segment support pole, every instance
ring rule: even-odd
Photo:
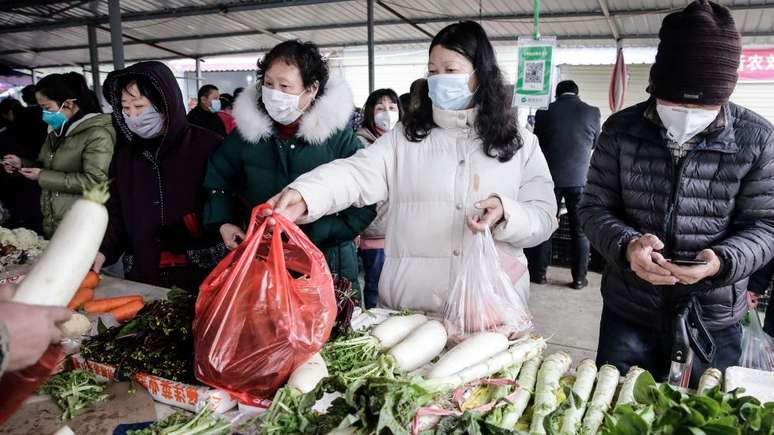
[[[95,25],[90,24],[87,26],[91,71],[92,75],[93,89],[97,96],[99,101],[103,103],[103,97],[101,89],[101,82],[99,64],[98,44]]]
[[[374,0],[367,0],[367,18],[368,22],[367,26],[368,50],[368,63],[369,85],[369,94],[375,90],[375,71],[374,48]]]
[[[120,4],[120,0],[108,0],[109,16],[111,39],[112,52],[114,69],[118,70],[125,68],[124,56],[123,37]]]
[[[533,27],[533,39],[538,40],[539,40],[541,36],[539,30],[539,8],[540,10],[539,0],[534,0],[534,13],[533,20],[534,18]]]
[[[31,68],[30,71],[32,82],[33,85],[38,83],[37,82],[36,72],[35,68]]]
[[[195,62],[196,68],[195,72],[196,76],[196,91],[198,94],[198,90],[202,87],[202,80],[203,80],[201,68],[201,62],[202,62],[201,58],[196,58],[196,64]],[[197,104],[199,103],[197,100]]]

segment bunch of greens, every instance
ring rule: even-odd
[[[666,384],[658,385],[650,374],[646,372],[639,376],[635,385],[635,404],[617,406],[614,411],[606,416],[600,433],[607,435],[622,435],[639,433],[666,434],[680,433],[720,435],[770,435],[774,434],[774,403],[761,404],[757,399],[750,397],[740,397],[741,389],[724,394],[718,386],[700,395],[691,395],[683,393]]]
[[[191,416],[175,413],[145,429],[128,431],[126,435],[224,435],[230,433],[230,423],[215,416],[209,408],[205,407],[196,416]]]
[[[54,376],[45,384],[39,390],[51,397],[63,412],[62,419],[69,420],[93,404],[107,398],[108,394],[104,393],[104,388],[98,381],[95,375],[85,370],[78,369],[73,371],[59,374]]]
[[[370,334],[368,330],[360,332],[350,331],[336,339],[325,344],[321,351],[321,355],[325,361],[329,372],[333,375],[347,373],[372,363],[376,361],[380,354],[380,349],[377,342]]]
[[[495,435],[512,434],[513,432],[496,426],[487,422],[481,413],[473,412],[466,412],[459,416],[449,416],[442,418],[435,429],[431,433],[434,435]]]
[[[173,288],[168,292],[166,300],[155,301],[145,306],[134,319],[125,324],[107,329],[100,322],[100,334],[82,343],[81,355],[88,360],[111,365],[117,368],[117,373],[129,377],[139,372],[154,375],[175,381],[189,383],[196,383],[193,371],[193,344],[192,327],[196,297],[183,290]]]

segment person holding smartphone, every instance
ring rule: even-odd
[[[707,0],[700,0],[664,18],[657,55],[650,74],[649,100],[614,114],[606,121],[594,152],[585,193],[578,214],[591,243],[609,261],[601,288],[604,301],[597,358],[598,364],[611,363],[624,373],[634,364],[650,371],[657,379],[664,380],[669,372],[675,319],[679,308],[693,305],[717,348],[708,365],[695,358],[692,373],[692,385],[709,365],[722,370],[737,363],[741,352],[741,319],[747,309],[746,294],[748,276],[774,258],[774,127],[760,115],[728,101],[736,84],[742,42],[729,9]]]

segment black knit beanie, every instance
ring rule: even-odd
[[[727,102],[736,85],[741,52],[741,38],[730,12],[727,8],[707,0],[696,0],[682,11],[669,14],[663,21],[659,34],[660,41],[655,63],[651,69],[649,92],[655,97],[677,103],[716,105]]]

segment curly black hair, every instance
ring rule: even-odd
[[[386,97],[398,106],[399,116],[399,120],[403,118],[404,111],[402,103],[400,101],[398,96],[394,90],[387,88],[378,89],[371,93],[368,98],[363,109],[363,122],[361,126],[367,128],[371,133],[376,134],[377,132],[374,118],[375,114],[374,115],[375,106],[380,103],[381,100]]]
[[[524,144],[520,135],[516,117],[511,109],[512,95],[507,86],[497,62],[493,48],[484,30],[478,23],[471,21],[463,21],[445,27],[435,36],[430,46],[430,52],[437,45],[464,55],[473,65],[478,86],[473,98],[473,103],[478,109],[475,125],[476,132],[483,142],[485,154],[502,162],[509,161]],[[438,126],[433,122],[432,103],[427,94],[422,94],[419,99],[418,106],[413,110],[409,111],[404,122],[406,139],[413,142],[419,142],[428,136],[431,130]]]
[[[256,86],[263,86],[264,78],[265,73],[275,61],[280,60],[295,66],[299,69],[304,88],[309,89],[317,82],[319,89],[315,100],[312,104],[324,94],[325,88],[329,78],[329,71],[327,61],[321,54],[317,45],[311,42],[296,40],[289,40],[281,43],[272,48],[258,63],[257,80]]]

